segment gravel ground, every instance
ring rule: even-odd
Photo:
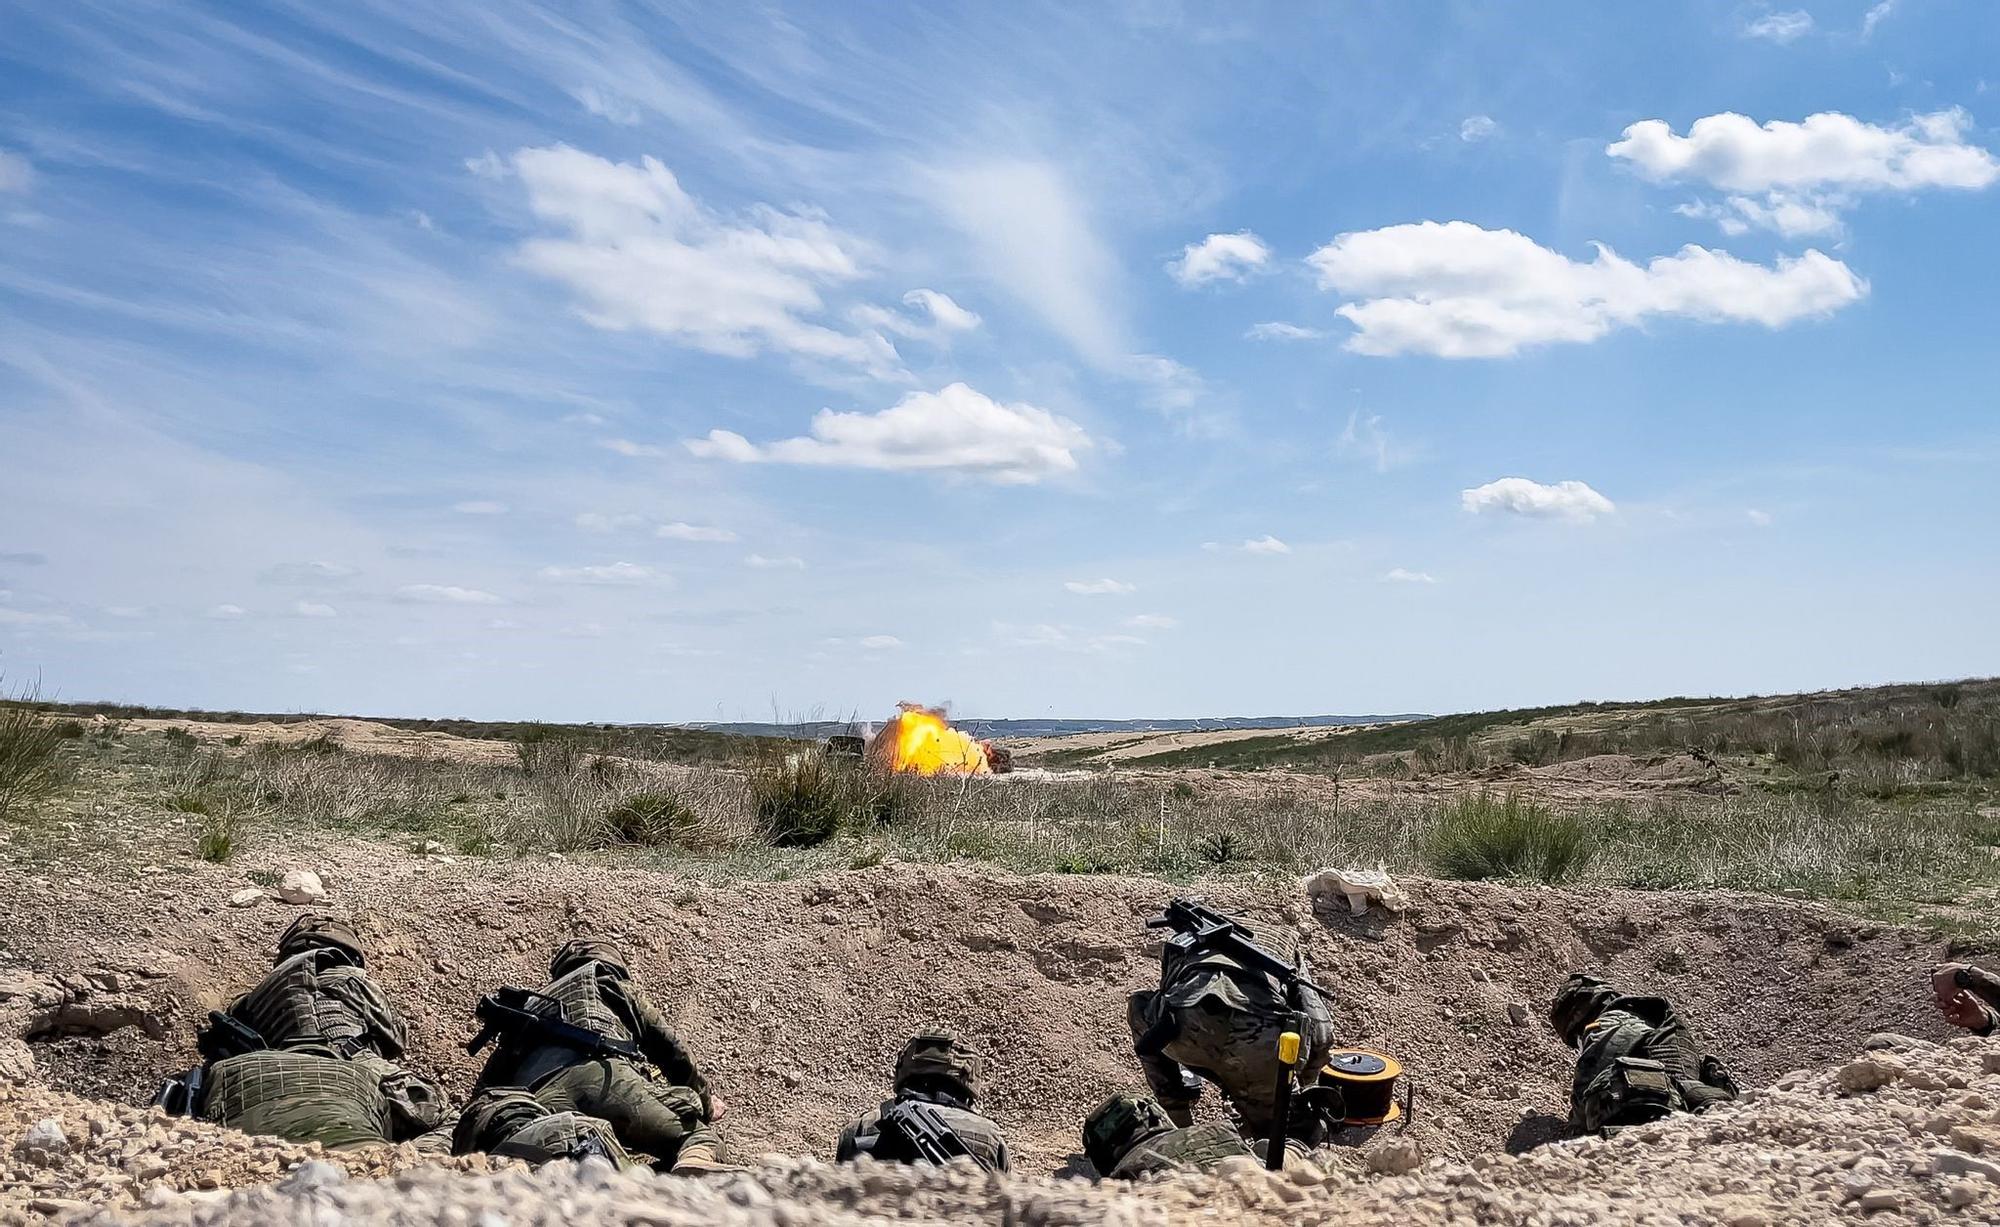
[[[1599,1140],[1549,1145],[1523,1157],[1481,1156],[1467,1163],[1436,1157],[1405,1176],[1366,1176],[1353,1163],[1300,1164],[1275,1177],[1242,1160],[1212,1176],[1170,1175],[1129,1188],[1040,1176],[990,1177],[969,1168],[937,1172],[863,1164],[838,1169],[811,1158],[771,1158],[742,1173],[691,1179],[619,1175],[599,1164],[481,1174],[405,1168],[407,1153],[389,1150],[317,1160],[310,1152],[43,1092],[12,1090],[0,1095],[0,1140],[8,1147],[0,1178],[0,1223],[33,1223],[57,1216],[91,1227],[205,1227],[212,1224],[384,1225],[733,1227],[957,1223],[1162,1225],[1195,1221],[1240,1225],[1469,1223],[1553,1227],[1617,1224],[1762,1226],[1864,1220],[1876,1224],[1994,1224],[2000,1214],[2000,1042],[1958,1039],[1944,1046],[1880,1036],[1873,1051],[1828,1071],[1790,1074],[1732,1106]],[[35,1192],[60,1180],[79,1190],[111,1190],[110,1204],[91,1209]],[[192,1194],[179,1174],[130,1190],[164,1163],[174,1170],[211,1163]],[[275,1184],[233,1192],[198,1187],[266,1176],[279,1165],[290,1172]],[[1386,1154],[1371,1154],[1375,1167],[1395,1167]]]

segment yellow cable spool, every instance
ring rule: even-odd
[[[1395,1101],[1395,1085],[1403,1070],[1402,1063],[1390,1056],[1369,1049],[1334,1051],[1320,1076],[1320,1083],[1337,1087],[1341,1090],[1346,1110],[1345,1122],[1352,1126],[1378,1125],[1397,1119],[1401,1114],[1401,1107]]]

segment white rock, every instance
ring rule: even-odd
[[[37,1068],[32,1049],[19,1038],[0,1039],[0,1084],[23,1084],[37,1081]]]
[[[235,908],[252,906],[265,898],[265,892],[259,887],[249,887],[237,891],[231,894],[228,899],[228,906]]]
[[[1854,1061],[1840,1068],[1836,1075],[1836,1083],[1842,1090],[1853,1093],[1874,1091],[1895,1081],[1903,1075],[1904,1065],[1885,1056]]]
[[[1408,1136],[1397,1136],[1369,1147],[1363,1155],[1369,1170],[1377,1174],[1400,1175],[1415,1171],[1425,1161],[1422,1148],[1416,1139]]]
[[[318,902],[324,899],[327,893],[317,873],[309,870],[291,870],[284,874],[277,889],[279,898],[289,904],[300,905]]]
[[[28,1162],[41,1166],[58,1166],[69,1153],[70,1143],[59,1120],[52,1118],[43,1118],[30,1126],[15,1146],[15,1153]]]

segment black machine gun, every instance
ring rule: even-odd
[[[907,1099],[896,1102],[882,1112],[880,1118],[880,1132],[883,1139],[900,1136],[916,1157],[931,1165],[942,1166],[956,1158],[968,1158],[983,1171],[993,1171],[991,1163],[973,1151],[963,1139],[930,1103]]]
[[[1289,962],[1260,945],[1249,928],[1195,899],[1173,898],[1160,916],[1148,921],[1147,928],[1170,928],[1187,937],[1193,951],[1221,953],[1248,969],[1269,975],[1283,988],[1286,1017],[1278,1044],[1279,1071],[1275,1095],[1274,1122],[1266,1156],[1267,1169],[1282,1170],[1293,1112],[1296,1077],[1306,1025],[1305,993],[1313,989],[1300,953]],[[1303,1093],[1301,1107],[1321,1115],[1339,1109],[1323,1087],[1310,1087]]]
[[[481,1028],[466,1046],[467,1054],[476,1054],[498,1035],[511,1044],[517,1036],[531,1036],[546,1042],[571,1048],[591,1058],[619,1058],[641,1063],[645,1058],[633,1041],[612,1038],[592,1029],[569,1021],[561,1001],[523,987],[506,986],[481,998],[474,1011]],[[544,1003],[547,1008],[535,1009],[532,1003]]]
[[[210,1011],[205,1025],[197,1033],[195,1046],[203,1062],[178,1075],[165,1079],[156,1092],[151,1104],[174,1116],[193,1117],[201,1112],[205,1098],[208,1066],[216,1062],[268,1048],[268,1044],[259,1032],[248,1024],[221,1011]]]

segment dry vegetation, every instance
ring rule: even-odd
[[[1441,877],[1595,882],[1649,889],[1736,888],[1841,900],[1990,935],[1953,906],[2000,885],[2000,819],[1988,749],[2000,686],[1972,683],[1793,699],[1548,712],[1524,721],[1509,713],[1417,724],[1368,730],[1336,739],[1351,746],[1403,745],[1348,760],[1347,787],[1312,774],[1122,771],[1023,774],[991,779],[882,778],[808,743],[757,739],[702,746],[675,762],[656,739],[588,726],[515,726],[514,762],[355,753],[329,738],[283,743],[201,740],[176,727],[143,734],[16,706],[0,709],[0,813],[11,808],[12,856],[36,856],[35,833],[109,797],[184,817],[191,856],[221,863],[246,846],[299,831],[347,832],[395,841],[415,851],[480,856],[556,852],[615,855],[697,876],[787,877],[890,860],[991,862],[1022,872],[1149,874],[1174,878],[1213,873],[1288,874],[1332,863],[1361,863]],[[1676,789],[1547,796],[1530,764],[1616,746],[1632,753],[1665,746],[1730,760],[1747,783],[1707,793]],[[1295,753],[1322,754],[1325,742],[1292,743]],[[644,756],[608,753],[606,745],[654,751]]]

